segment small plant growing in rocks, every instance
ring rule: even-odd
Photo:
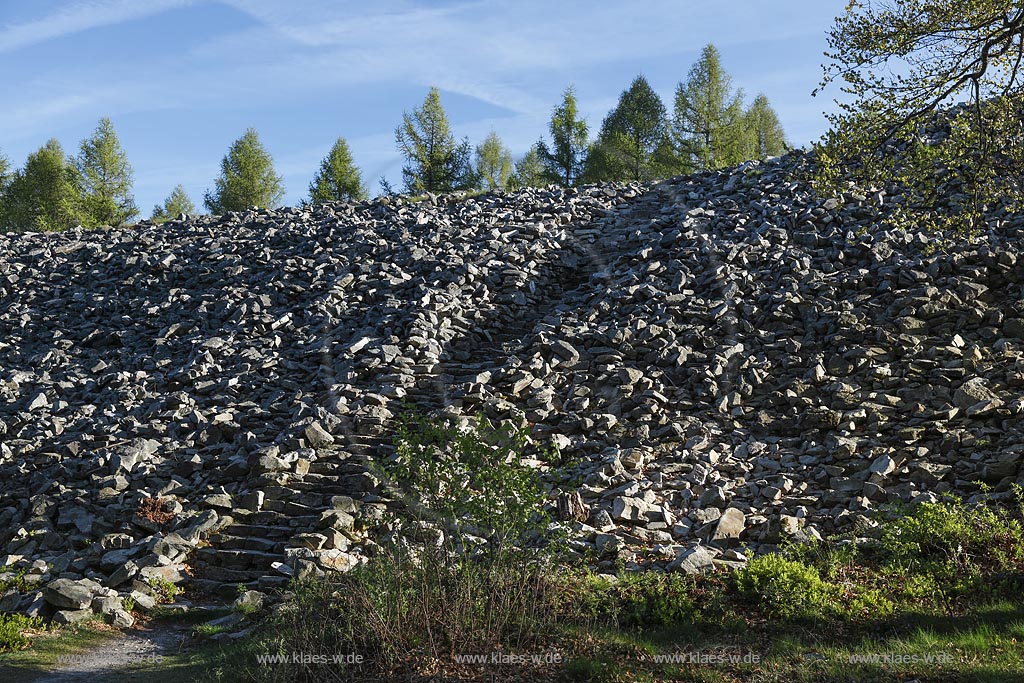
[[[226,627],[222,625],[210,624],[200,624],[194,628],[193,633],[198,637],[205,638],[209,638],[227,631]]]
[[[527,440],[525,432],[508,423],[493,426],[481,415],[471,428],[465,429],[450,423],[438,423],[422,417],[407,416],[399,426],[396,436],[396,456],[378,465],[378,470],[393,491],[418,520],[440,525],[460,542],[470,541],[469,536],[482,536],[497,544],[520,541],[526,536],[543,528],[545,521],[540,513],[544,491],[536,470],[519,462]]]
[[[26,592],[31,589],[26,581],[27,569],[18,569],[17,571],[11,572],[7,572],[0,574],[0,594],[1,594],[12,588],[22,592]]]
[[[172,603],[180,592],[179,587],[173,583],[165,579],[154,576],[149,579],[147,583],[152,590],[157,601],[161,603]]]
[[[174,513],[168,512],[165,508],[165,499],[150,497],[145,497],[140,500],[137,510],[137,515],[141,518],[151,522],[162,528],[171,522],[175,517]]]

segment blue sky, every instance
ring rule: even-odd
[[[831,108],[830,98],[809,96],[820,79],[826,32],[847,0],[555,0],[377,0],[372,2],[345,0],[0,0],[0,149],[15,165],[53,136],[71,153],[104,115],[111,118],[134,167],[136,200],[145,217],[180,182],[199,206],[204,191],[212,185],[227,147],[249,126],[255,126],[286,182],[286,204],[300,201],[320,161],[338,136],[345,136],[373,194],[382,175],[399,185],[401,160],[394,148],[394,131],[403,113],[420,105],[430,85],[439,86],[456,135],[478,143],[493,128],[518,156],[542,135],[564,88],[572,83],[593,132],[635,75],[642,72],[670,107],[676,83],[684,79],[706,42],[717,45],[725,66],[749,100],[764,91],[776,109],[792,143],[804,145],[818,138],[827,127],[821,111]]]

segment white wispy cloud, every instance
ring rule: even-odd
[[[34,129],[40,120],[63,115],[89,107],[97,100],[97,96],[84,93],[75,93],[52,97],[6,108],[0,111],[0,127],[8,134]]]
[[[523,114],[551,108],[551,92],[535,88],[535,81],[556,73],[568,82],[587,70],[622,61],[668,62],[685,53],[695,54],[708,41],[722,48],[770,39],[776,41],[823,32],[823,22],[837,10],[825,2],[809,10],[805,2],[782,1],[772,4],[772,33],[766,34],[764,0],[740,0],[712,5],[681,3],[676,0],[648,0],[643,3],[525,0],[510,3],[493,0],[470,0],[432,7],[406,0],[381,0],[372,4],[321,0],[283,3],[273,0],[223,0],[261,24],[240,35],[217,38],[194,54],[214,60],[254,44],[281,50],[281,56],[261,63],[260,75],[291,88],[389,83],[432,85]],[[690,63],[679,63],[679,78],[684,77]],[[761,61],[771,64],[770,53]]]
[[[17,24],[0,26],[0,53],[8,52],[97,27],[117,24],[155,14],[174,8],[193,4],[194,0],[88,0],[68,5],[41,19]]]

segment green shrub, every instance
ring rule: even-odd
[[[27,648],[32,642],[24,635],[24,631],[41,628],[43,624],[40,619],[29,617],[19,614],[0,614],[0,653]]]
[[[738,591],[745,599],[757,603],[763,612],[770,617],[808,617],[829,615],[835,612],[841,590],[838,586],[823,581],[816,569],[798,561],[788,559],[780,554],[767,554],[751,559],[745,567],[737,571],[734,580]]]
[[[944,600],[991,590],[998,586],[992,582],[993,575],[1018,573],[1024,568],[1024,532],[1018,511],[987,505],[969,506],[958,498],[940,502],[919,504],[885,526],[879,545],[882,569],[899,577],[904,594],[912,598],[940,598]]]
[[[537,471],[521,462],[528,435],[507,422],[494,427],[481,415],[472,428],[461,428],[452,421],[436,422],[424,417],[407,415],[400,421],[395,438],[396,453],[393,457],[373,464],[377,474],[388,484],[390,492],[406,506],[404,518],[441,526],[461,543],[480,536],[498,545],[507,542],[520,542],[543,531],[548,521],[542,512],[545,491]]]
[[[692,583],[684,576],[644,573],[622,582],[617,587],[620,621],[625,624],[644,626],[655,626],[664,627],[679,623],[695,621],[698,617],[698,610],[691,596]]]
[[[782,548],[784,557],[817,569],[826,580],[833,581],[839,580],[856,565],[858,554],[857,546],[852,543],[840,544],[814,540],[800,543],[793,542],[785,543]]]
[[[172,603],[181,590],[178,586],[171,582],[160,577],[153,576],[147,582],[152,590],[157,601],[161,603]]]
[[[559,584],[554,594],[554,607],[562,618],[570,622],[596,623],[601,622],[613,622],[617,611],[614,599],[614,591],[618,581],[586,571],[569,571],[559,577]]]
[[[557,572],[551,560],[557,546],[542,542],[549,522],[543,512],[544,490],[536,470],[520,462],[527,435],[508,425],[495,427],[482,418],[468,429],[415,417],[404,417],[397,431],[394,456],[372,464],[375,473],[386,483],[388,493],[405,509],[391,520],[394,533],[381,539],[383,549],[371,562],[346,573],[293,584],[290,600],[265,621],[260,648],[269,653],[352,653],[367,658],[358,673],[384,679],[408,674],[423,661],[450,661],[457,654],[521,651],[541,643],[554,632],[558,617],[556,608]],[[338,672],[314,666],[298,672],[285,671],[307,681],[336,680]],[[272,681],[283,672],[265,666],[251,673],[256,680]]]
[[[677,574],[662,574],[650,572],[627,574],[611,588],[619,622],[628,625],[663,627],[685,622],[692,622],[698,618],[699,613],[692,596],[694,584],[690,577]]]
[[[937,563],[964,570],[985,566],[996,569],[1009,569],[1024,560],[1024,533],[1020,519],[1009,510],[986,505],[968,506],[958,498],[936,503],[922,503],[889,524],[882,538],[882,546],[891,562],[909,567],[915,567]]]
[[[21,592],[27,592],[32,589],[27,583],[25,579],[27,573],[27,569],[20,569],[13,572],[5,572],[0,575],[0,595],[9,589],[13,588]]]

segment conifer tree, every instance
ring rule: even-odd
[[[764,94],[759,94],[745,114],[744,126],[751,147],[746,156],[758,159],[782,155],[789,149],[782,126],[775,111]]]
[[[181,214],[191,215],[195,213],[196,209],[194,204],[187,194],[183,186],[179,183],[165,200],[163,205],[155,205],[151,218],[155,222],[163,222],[177,218]]]
[[[442,193],[471,188],[475,182],[468,138],[457,144],[451,130],[447,115],[441,103],[439,90],[434,86],[429,92],[422,106],[411,113],[403,113],[403,123],[395,131],[397,148],[407,160],[402,172],[407,191],[419,193],[425,192]]]
[[[8,158],[0,151],[0,190],[5,188],[10,179],[10,163]]]
[[[109,118],[104,117],[100,121],[92,136],[82,141],[79,154],[75,161],[82,187],[83,217],[87,227],[104,226],[119,227],[139,215],[132,193],[133,171]]]
[[[544,187],[549,181],[538,149],[538,145],[534,144],[529,149],[515,164],[515,170],[509,181],[510,188]]]
[[[13,178],[10,169],[10,163],[8,158],[0,151],[0,230],[5,229],[8,225],[7,210],[8,212],[7,204],[9,200],[8,193],[10,183]]]
[[[549,125],[549,130],[552,140],[551,149],[542,139],[537,145],[538,152],[549,180],[568,187],[578,184],[585,168],[588,145],[588,126],[585,120],[579,118],[577,101],[573,87],[568,87],[563,94],[563,100],[554,110]]]
[[[731,78],[722,67],[720,54],[714,46],[709,44],[704,49],[700,58],[691,70],[686,81],[679,84],[676,91],[673,122],[673,133],[680,161],[698,171],[713,170],[743,162],[749,147],[744,124],[743,93],[732,89]]]
[[[8,228],[24,231],[51,231],[68,229],[82,224],[82,194],[77,170],[66,156],[59,142],[52,138],[41,148],[28,156],[24,167],[13,174],[8,184],[5,201],[4,220]]]
[[[491,131],[482,144],[478,145],[476,149],[476,175],[481,188],[488,191],[503,190],[507,188],[513,171],[512,154],[502,143],[496,132]]]
[[[622,93],[616,107],[605,118],[597,141],[588,156],[587,179],[592,182],[612,180],[623,181],[640,181],[649,180],[660,175],[658,152],[664,143],[668,132],[666,107],[643,76],[638,76],[627,90]]]
[[[233,143],[221,163],[221,175],[216,179],[214,190],[205,192],[204,203],[213,214],[220,214],[231,211],[243,211],[253,207],[276,208],[285,194],[282,178],[274,171],[272,158],[262,145],[254,128],[250,128]]]
[[[368,194],[361,177],[360,171],[354,164],[348,144],[343,137],[339,137],[332,147],[327,157],[322,160],[320,168],[309,187],[310,203],[340,202],[355,202],[365,200]]]

